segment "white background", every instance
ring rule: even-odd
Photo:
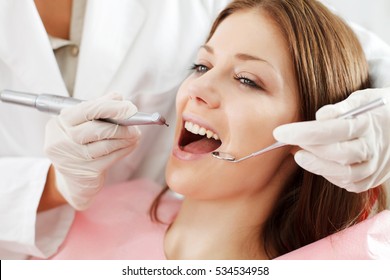
[[[344,19],[350,20],[362,26],[376,34],[386,42],[390,45],[390,0],[323,0],[322,2],[328,4],[336,9],[337,13],[341,15]]]

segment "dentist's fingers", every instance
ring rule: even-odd
[[[324,106],[316,114],[317,121],[290,124],[279,127],[274,131],[274,135],[277,140],[285,143],[298,146],[303,149],[295,153],[295,160],[303,168],[315,174],[322,176],[332,183],[349,191],[360,192],[378,186],[390,179],[390,135],[388,131],[390,124],[390,88],[382,89],[367,89],[353,93],[345,100],[336,104]],[[388,102],[382,106],[351,119],[342,119],[338,118],[341,114],[371,102],[380,98]]]
[[[356,192],[361,192],[370,188],[372,177],[375,171],[375,164],[369,161],[354,165],[344,165],[334,162],[322,159],[309,152],[301,150],[295,154],[294,158],[298,165],[312,173],[322,176],[329,181],[334,184],[349,191]]]
[[[88,154],[86,157],[94,160],[98,159],[102,159],[102,161],[104,156],[104,162],[112,162],[116,161],[129,153],[134,150],[138,143],[138,141],[132,141],[125,139],[121,139],[117,140],[105,140],[91,143],[86,145],[86,150]]]
[[[319,109],[316,113],[316,120],[326,120],[336,118],[344,113],[362,106],[380,98],[387,100],[389,103],[389,97],[387,91],[390,89],[366,89],[364,90],[360,90],[353,93],[346,99],[340,102],[333,104],[326,105]],[[387,110],[383,108],[379,109],[379,110]]]
[[[330,144],[324,145],[315,145],[301,146],[301,148],[313,154],[322,159],[332,161],[342,165],[355,164],[363,162],[369,160],[373,158],[373,151],[376,151],[370,147],[365,138],[359,138],[350,141],[338,142]]]
[[[322,121],[312,121],[292,123],[279,126],[273,132],[275,139],[286,144],[302,146],[309,145],[322,145],[354,139],[363,135],[368,127],[368,120],[366,116],[359,116],[352,119],[334,119]]]
[[[106,139],[135,139],[139,138],[140,134],[138,127],[134,126],[122,126],[105,122],[99,121],[89,121],[76,126],[70,127],[67,131],[70,138],[76,143],[81,144],[85,144]]]
[[[57,188],[70,205],[79,210],[86,209],[91,203],[95,195],[103,186],[107,170],[114,163],[133,151],[139,142],[140,134],[137,127],[127,127],[96,120],[103,118],[123,118],[128,117],[137,112],[136,108],[131,102],[125,101],[118,95],[110,95],[99,99],[85,102],[71,108],[64,109],[59,116],[50,120],[46,126],[44,151],[55,167]]]
[[[128,118],[132,116],[137,112],[137,108],[132,102],[127,100],[123,100],[121,96],[117,94],[109,94],[100,98],[93,100],[83,102],[75,106],[70,108],[66,108],[61,111],[60,118],[69,126],[75,126],[88,121],[108,118],[117,119],[121,119]]]

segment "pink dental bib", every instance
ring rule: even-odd
[[[163,244],[165,231],[174,219],[181,205],[181,200],[167,194],[163,196],[159,209],[159,218],[166,223],[152,222],[149,215],[149,207],[162,188],[149,180],[136,180],[104,188],[98,195],[92,205],[88,210],[76,213],[76,217],[67,237],[57,253],[50,259],[88,259],[95,260],[99,259],[144,260],[150,259],[161,260],[165,259]],[[390,211],[386,210],[356,225],[277,258],[281,260],[297,259],[301,260],[308,259],[334,260],[339,259],[390,259]]]
[[[285,260],[291,259],[300,260],[357,260],[380,259],[390,259],[390,210],[385,210],[364,221],[357,224],[337,233],[331,235],[301,248],[281,256],[276,259]]]
[[[50,259],[71,259],[75,260],[82,259],[136,259],[140,260],[153,259],[165,259],[163,244],[164,235],[168,226],[173,220],[181,204],[180,200],[168,195],[163,196],[159,209],[159,218],[167,224],[150,221],[149,207],[162,188],[149,180],[136,180],[104,188],[98,195],[90,208],[82,212],[77,212],[74,222],[66,239],[56,254]]]

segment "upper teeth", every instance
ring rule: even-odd
[[[185,124],[185,129],[194,134],[198,134],[204,136],[205,134],[207,138],[214,138],[215,140],[219,140],[219,136],[213,132],[203,127],[201,127],[197,124],[191,123],[193,122],[186,121]]]

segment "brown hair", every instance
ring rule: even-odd
[[[333,14],[319,2],[314,0],[236,0],[231,3],[219,14],[212,27],[207,41],[211,38],[221,22],[233,13],[257,9],[265,12],[277,25],[285,38],[293,64],[298,87],[302,120],[315,120],[315,112],[324,105],[338,102],[345,99],[352,92],[369,87],[368,65],[361,47],[354,33],[340,18]],[[266,252],[270,258],[276,257],[313,242],[365,219],[372,212],[381,210],[385,208],[386,200],[386,194],[381,186],[362,193],[351,193],[332,184],[322,177],[300,169],[286,185],[263,229],[262,236]]]

